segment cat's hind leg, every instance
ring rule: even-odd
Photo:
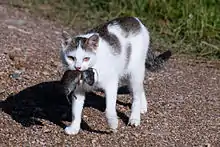
[[[133,126],[137,126],[140,125],[140,113],[146,112],[147,111],[147,107],[145,93],[143,83],[144,78],[145,68],[144,66],[139,66],[139,69],[133,70],[131,73],[130,81],[130,85],[132,92],[133,97],[132,101],[131,114],[129,120],[129,124]]]

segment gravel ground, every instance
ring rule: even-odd
[[[86,104],[83,113],[82,129],[78,135],[69,136],[65,134],[63,128],[70,123],[70,106],[59,91],[58,81],[63,73],[59,57],[60,32],[64,27],[53,22],[34,17],[26,12],[0,4],[0,101],[0,146],[90,146],[159,146],[163,147],[168,146],[211,146],[220,147],[220,62],[205,61],[178,57],[173,57],[166,65],[165,69],[157,73],[149,73],[146,79],[145,84],[149,106],[148,113],[142,116],[141,126],[135,128],[126,125],[130,111],[130,97],[124,91],[118,97],[117,107],[119,119],[119,129],[117,133],[113,134],[108,131],[104,113],[105,105],[105,101],[102,94],[88,93]]]

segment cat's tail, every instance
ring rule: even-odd
[[[147,54],[146,60],[145,62],[145,66],[148,71],[155,72],[160,70],[163,66],[166,61],[170,58],[172,54],[170,50],[166,51],[162,53],[157,56],[153,53],[152,49],[150,48]]]

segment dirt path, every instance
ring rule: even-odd
[[[62,70],[59,58],[59,43],[60,31],[64,28],[61,26],[49,21],[35,18],[14,8],[10,8],[6,6],[0,5],[0,101],[0,146],[97,146],[203,146],[220,146],[220,63],[208,63],[199,61],[173,58],[169,62],[164,70],[158,73],[150,73],[146,82],[146,88],[149,105],[148,113],[142,116],[141,127],[133,128],[126,125],[130,111],[130,97],[126,94],[120,94],[118,100],[117,108],[120,122],[119,127],[119,131],[115,134],[109,134],[108,131],[104,113],[104,97],[89,93],[83,114],[82,130],[78,135],[70,136],[64,134],[63,128],[70,120],[69,107],[59,90],[56,80],[59,80],[62,74]]]

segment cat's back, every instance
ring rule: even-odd
[[[130,35],[134,36],[141,32],[142,26],[142,24],[138,18],[134,17],[119,17],[117,18],[116,18],[98,26],[86,32],[87,33],[99,33],[100,37],[107,40],[115,34],[115,35],[119,34],[126,38],[130,36]]]

